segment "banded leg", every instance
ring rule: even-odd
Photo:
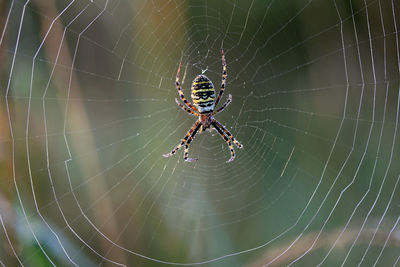
[[[222,106],[217,110],[213,112],[213,116],[214,115],[218,113],[221,112],[231,103],[232,99],[232,95],[230,93],[228,98],[229,99],[225,102],[223,106]]]
[[[179,81],[179,75],[181,67],[181,63],[180,63],[178,71],[176,77],[176,87],[180,96],[180,97],[182,100],[187,106],[195,111],[198,111],[198,109],[189,102],[186,99],[181,89]]]
[[[225,163],[228,163],[234,160],[235,156],[234,148],[233,148],[231,140],[218,125],[214,122],[212,124],[214,127],[218,132],[221,136],[227,143],[231,152],[231,158]]]
[[[195,116],[199,116],[199,114],[193,111],[186,107],[178,101],[179,100],[175,98],[175,101],[179,107],[190,114]]]
[[[164,157],[169,157],[175,154],[177,150],[178,150],[186,143],[189,138],[193,139],[193,136],[196,134],[199,129],[201,125],[201,122],[197,121],[196,122],[193,126],[188,132],[182,140],[181,143],[170,152],[166,154],[163,154]]]
[[[243,145],[235,139],[229,131],[220,123],[216,120],[214,119],[213,123],[223,130],[226,135],[230,138],[239,149],[243,148]]]
[[[184,156],[184,160],[188,162],[193,162],[197,160],[197,158],[188,158],[189,146],[191,142],[195,136],[197,132],[197,129],[189,138],[186,143],[185,146]]]
[[[218,104],[223,95],[226,86],[227,68],[224,53],[223,49],[221,49],[222,57],[223,70],[222,77],[221,89],[220,90],[217,98],[215,103],[215,107]]]

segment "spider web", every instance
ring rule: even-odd
[[[393,266],[399,264],[400,214],[399,181],[400,177],[398,128],[400,99],[399,2],[392,0],[213,1],[207,0],[177,1],[132,1],[107,0],[81,1],[11,0],[1,3],[0,52],[1,63],[0,150],[0,262],[1,266],[20,265],[128,266],[195,265],[218,266],[270,266],[293,265],[357,266],[364,265]],[[228,72],[226,91],[221,103],[232,93],[233,100],[229,107],[215,117],[244,145],[230,164],[224,163],[230,156],[228,146],[216,131],[198,134],[190,147],[189,156],[200,159],[193,163],[183,162],[183,150],[167,160],[161,156],[178,144],[195,120],[176,105],[173,98],[179,97],[174,84],[177,68],[182,61],[181,84],[187,99],[192,79],[200,73],[206,74],[218,89],[222,74],[221,47],[225,50]]]

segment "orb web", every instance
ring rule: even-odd
[[[362,265],[392,266],[399,264],[399,142],[398,131],[400,96],[399,91],[400,54],[399,49],[399,4],[394,1],[366,0],[342,1],[301,0],[288,2],[276,1],[127,1],[110,0],[32,1],[12,0],[0,6],[2,12],[0,46],[1,68],[0,145],[0,233],[2,244],[0,263],[4,266],[38,264],[87,266],[178,265],[252,266],[311,265],[347,266]],[[181,62],[180,82],[186,96],[189,100],[191,83],[197,74],[206,74],[219,92],[222,76],[222,48],[225,53],[228,71],[226,90],[220,105],[232,94],[232,103],[216,117],[245,147],[236,151],[236,159],[227,165],[230,154],[228,146],[215,130],[198,134],[190,146],[189,156],[199,160],[192,163],[184,162],[182,149],[167,159],[162,156],[177,145],[196,120],[176,106],[175,76]]]

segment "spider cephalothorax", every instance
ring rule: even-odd
[[[193,104],[187,101],[180,87],[179,80],[179,76],[181,65],[179,67],[176,78],[176,87],[181,99],[185,104],[185,106],[175,99],[176,103],[185,111],[193,115],[198,117],[198,119],[182,140],[180,144],[169,153],[162,156],[169,157],[176,153],[177,150],[183,146],[185,146],[184,159],[186,161],[194,161],[197,159],[188,158],[188,149],[191,142],[200,129],[200,133],[205,130],[209,130],[212,125],[227,143],[231,152],[231,157],[227,162],[232,161],[235,157],[235,153],[232,145],[232,141],[239,149],[243,147],[222,124],[221,124],[212,116],[224,110],[232,101],[232,96],[229,94],[228,100],[220,108],[215,111],[214,110],[222,97],[225,89],[226,83],[227,71],[225,59],[223,50],[221,50],[222,54],[223,71],[221,88],[216,99],[216,96],[213,84],[209,78],[202,74],[197,76],[192,82],[191,93],[191,97],[193,101]]]

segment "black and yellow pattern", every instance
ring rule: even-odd
[[[215,103],[215,91],[214,86],[210,79],[204,75],[198,75],[193,81],[191,89],[191,97],[194,104],[197,108],[200,113],[208,113],[214,111]]]
[[[224,110],[232,101],[232,96],[229,94],[228,100],[218,109],[215,111],[214,109],[221,99],[223,95],[226,85],[227,70],[225,58],[223,50],[221,48],[223,70],[221,87],[217,99],[213,84],[209,78],[202,74],[197,76],[193,81],[191,89],[191,97],[193,101],[193,104],[187,101],[180,86],[179,79],[181,65],[180,63],[176,78],[176,88],[181,99],[185,105],[181,104],[176,98],[175,100],[177,104],[181,109],[190,114],[198,117],[198,119],[178,145],[170,152],[162,156],[169,157],[173,155],[184,145],[184,160],[190,162],[196,161],[197,159],[188,157],[189,150],[189,146],[197,133],[201,133],[205,130],[210,129],[211,126],[215,128],[222,138],[226,141],[231,153],[231,157],[227,162],[233,161],[235,157],[234,144],[239,148],[243,148],[243,145],[235,139],[231,133],[220,123],[214,118],[214,115]]]

